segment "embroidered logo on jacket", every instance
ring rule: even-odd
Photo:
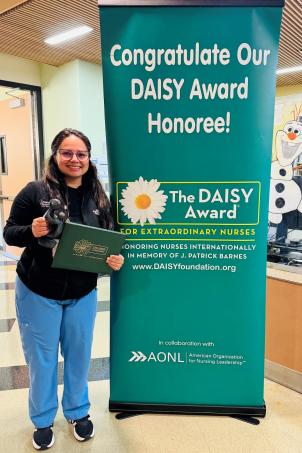
[[[50,204],[50,201],[40,200],[40,206],[42,207],[46,207],[48,208]]]
[[[95,209],[94,211],[93,209],[93,213],[97,215],[100,215],[100,213],[99,209]]]

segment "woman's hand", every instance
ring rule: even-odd
[[[124,263],[124,257],[120,254],[118,255],[111,255],[107,258],[106,263],[114,270],[120,270]]]
[[[32,232],[34,237],[39,238],[43,236],[45,236],[49,233],[49,229],[48,224],[45,218],[43,217],[38,217],[40,218],[35,218],[32,223]]]

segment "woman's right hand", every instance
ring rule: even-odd
[[[35,218],[32,223],[32,232],[34,237],[39,238],[43,236],[45,236],[49,233],[49,229],[48,224],[45,218],[43,217],[38,217],[40,218]]]

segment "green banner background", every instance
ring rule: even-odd
[[[122,271],[112,279],[111,296],[111,345],[110,398],[111,402],[237,406],[263,406],[266,249],[268,199],[276,68],[281,9],[274,7],[101,7],[102,49],[107,140],[113,201],[121,230],[129,234],[124,253],[126,262]],[[127,63],[133,49],[176,49],[179,44],[185,49],[194,49],[197,42],[201,49],[227,48],[231,56],[228,63],[179,65],[160,64],[151,71],[144,65]],[[136,196],[160,192],[167,197],[160,217],[151,225],[142,215],[136,224],[131,223],[131,199],[137,209]],[[171,99],[155,99],[150,96],[134,100],[130,90],[134,79],[139,79],[140,86],[158,86],[158,79],[173,79],[184,82],[177,100],[175,88]],[[188,123],[191,128],[196,118],[213,118],[206,121],[206,131],[168,132],[169,119],[166,132],[148,131],[148,114],[155,118],[159,112],[162,118],[193,118]],[[228,84],[220,87],[220,97],[224,96],[231,83],[241,84],[233,99],[207,99],[189,98],[194,80],[199,78],[199,84]],[[247,44],[241,55],[243,59],[247,58],[250,48],[256,63],[240,64],[237,55],[238,49],[243,43]],[[122,209],[122,200],[128,187],[136,181],[129,198],[128,215]],[[114,58],[118,65],[125,48],[124,63],[116,67],[110,58],[114,51]],[[157,180],[161,185],[151,192],[150,180]],[[264,50],[270,50],[265,65]],[[206,201],[198,199],[201,189]],[[212,126],[214,121],[218,121],[216,130]]]

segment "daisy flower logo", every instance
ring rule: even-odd
[[[122,198],[119,202],[123,205],[122,210],[129,219],[135,224],[139,221],[142,227],[147,221],[151,224],[156,224],[155,219],[161,219],[160,213],[164,212],[167,198],[163,190],[158,191],[160,183],[155,179],[148,181],[140,177],[139,179],[133,182],[129,182],[126,188],[122,190]]]

